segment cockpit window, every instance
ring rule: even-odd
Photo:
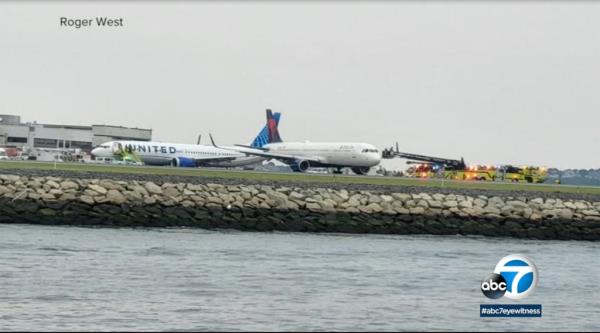
[[[362,152],[365,153],[369,153],[369,152],[373,153],[377,153],[379,151],[376,149],[363,149]]]

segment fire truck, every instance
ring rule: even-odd
[[[547,177],[547,170],[542,167],[517,167],[509,165],[499,166],[500,167],[479,165],[473,166],[467,166],[462,157],[460,160],[443,158],[400,152],[396,143],[396,149],[391,148],[382,150],[382,158],[389,159],[398,157],[408,159],[407,164],[411,165],[407,171],[407,175],[418,178],[442,178],[456,180],[500,181],[536,183],[541,183],[545,181]]]

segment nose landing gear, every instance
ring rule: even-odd
[[[352,170],[355,174],[360,175],[364,175],[368,173],[370,169],[369,167],[354,167],[356,168],[352,168]]]

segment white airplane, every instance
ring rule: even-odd
[[[130,140],[128,141],[112,141],[104,143],[92,150],[91,153],[95,158],[116,158],[121,157],[125,154],[132,154],[138,157],[144,164],[148,165],[163,166],[168,165],[178,167],[198,167],[202,166],[211,167],[237,167],[244,166],[261,162],[267,158],[235,151],[233,147],[218,148],[214,146],[197,144],[184,144],[157,142],[135,141]],[[268,130],[266,125],[249,146],[258,149],[268,143]],[[275,128],[277,127],[280,118],[280,114],[276,112],[274,120]]]
[[[341,173],[342,168],[349,167],[355,173],[361,175],[368,173],[371,167],[378,165],[381,160],[381,154],[375,146],[367,143],[339,142],[283,142],[279,134],[277,126],[277,121],[271,110],[267,110],[267,118],[268,142],[260,147],[254,146],[236,145],[235,151],[249,155],[278,160],[290,166],[293,171],[300,172],[304,172],[313,167],[317,167],[334,168],[334,173]],[[210,136],[214,147],[218,148],[214,142]],[[226,149],[232,149],[228,147],[222,147]]]

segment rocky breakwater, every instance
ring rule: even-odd
[[[276,230],[287,231],[404,234],[465,234],[544,239],[600,240],[600,202],[577,200],[499,196],[391,192],[257,185],[170,183],[131,180],[85,179],[7,175],[0,175],[0,222],[69,225],[163,227],[168,226],[184,226],[206,228],[227,228],[264,231]]]

